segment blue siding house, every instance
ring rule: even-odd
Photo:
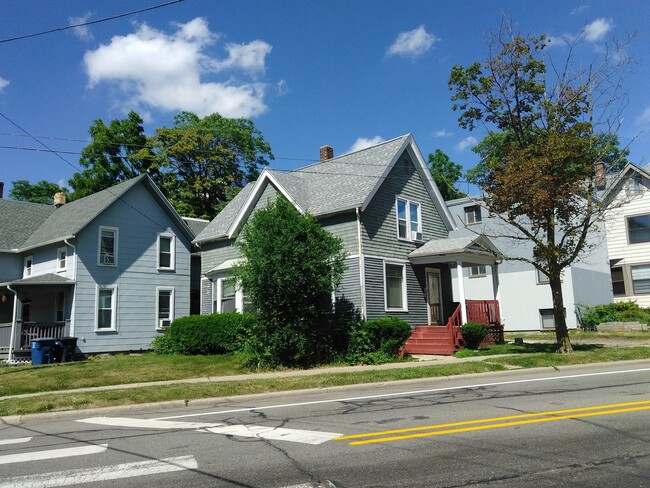
[[[243,311],[246,305],[245,290],[236,289],[227,278],[229,270],[240,257],[236,245],[243,225],[255,211],[282,195],[295,205],[298,210],[315,215],[325,229],[342,239],[347,254],[345,274],[337,292],[338,299],[348,301],[363,319],[374,319],[388,315],[402,317],[421,333],[426,330],[445,335],[444,344],[439,348],[411,347],[410,352],[450,353],[457,344],[450,340],[462,322],[476,317],[476,310],[490,308],[490,323],[499,324],[498,303],[494,300],[483,300],[478,306],[465,298],[462,283],[458,285],[458,301],[454,303],[450,269],[495,264],[489,240],[476,236],[472,238],[447,239],[455,226],[451,215],[412,136],[407,135],[335,158],[330,146],[321,147],[321,162],[294,171],[282,172],[266,168],[257,180],[248,184],[193,241],[201,247],[201,313]],[[434,339],[426,338],[411,344],[420,346]]]
[[[84,353],[116,352],[148,349],[152,339],[168,326],[171,320],[189,314],[191,243],[194,234],[147,175],[142,175],[92,195],[60,206],[42,205],[0,199],[0,356],[12,361],[28,355],[30,342],[33,338],[75,336],[79,350]]]

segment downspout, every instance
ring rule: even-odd
[[[14,294],[14,301],[12,322],[11,335],[8,356],[7,362],[11,364],[13,360],[13,355],[15,338],[16,334],[15,327],[16,329],[17,309],[17,305],[18,299],[17,292],[11,288],[8,284],[6,288]]]
[[[366,294],[365,271],[365,261],[363,251],[362,234],[362,230],[360,212],[360,207],[356,207],[358,243],[358,254],[360,273],[360,279],[361,319],[365,321],[367,317]]]
[[[74,337],[75,327],[76,302],[77,280],[77,259],[76,246],[72,244],[66,239],[64,239],[64,243],[68,246],[71,247],[74,255],[73,272],[74,288],[72,302],[70,320],[70,330],[69,332],[71,337]]]

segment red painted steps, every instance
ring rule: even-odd
[[[444,326],[417,326],[414,330],[411,336],[406,342],[404,348],[404,352],[411,354],[452,355],[457,349],[450,336],[449,329]]]

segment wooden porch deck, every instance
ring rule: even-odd
[[[460,330],[462,324],[461,309],[460,304],[456,303],[454,313],[449,317],[446,325],[435,325],[417,326],[404,346],[404,352],[411,354],[451,355],[464,347]],[[488,326],[489,334],[481,345],[495,344],[503,341],[503,327],[500,321],[500,312],[498,300],[466,300],[466,321],[480,323]]]

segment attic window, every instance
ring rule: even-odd
[[[421,211],[419,203],[400,198],[397,198],[396,202],[398,233],[398,238],[413,241],[423,241],[422,228]]]
[[[107,227],[99,227],[99,252],[98,259],[99,265],[106,266],[117,266],[117,252],[118,230],[119,229]]]
[[[465,223],[469,225],[480,223],[482,221],[481,208],[479,205],[469,206],[464,208],[465,216]]]

